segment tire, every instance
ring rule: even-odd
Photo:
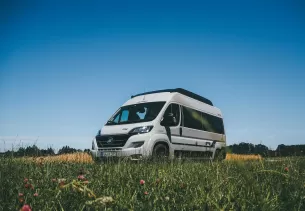
[[[226,159],[226,153],[225,149],[221,148],[223,149],[217,149],[215,153],[214,160],[217,161],[222,161]]]
[[[169,157],[169,148],[166,144],[160,143],[161,144],[156,144],[153,150],[153,151],[152,155],[154,159],[164,159]]]
[[[100,163],[101,161],[102,160],[98,157],[96,157],[92,155],[91,156],[94,163]]]

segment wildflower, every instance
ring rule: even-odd
[[[95,201],[100,203],[103,204],[109,204],[113,202],[114,202],[114,201],[112,197],[102,197],[95,200]]]
[[[30,183],[29,185],[28,183],[24,185],[25,188],[29,188],[30,187]]]
[[[87,180],[86,180],[82,183],[87,184],[90,182]]]
[[[145,190],[144,195],[148,195],[148,192],[146,191]]]
[[[62,178],[63,179],[58,179],[58,183],[61,183],[66,181],[66,179]]]
[[[23,205],[23,208],[22,206],[21,211],[32,211],[30,206],[28,205]]]
[[[140,185],[144,185],[145,183],[145,181],[144,180],[140,180]]]
[[[62,188],[63,188],[64,184],[65,185],[64,181],[63,181],[59,183],[59,187]]]
[[[85,179],[84,175],[79,175],[78,178],[80,180],[85,180]]]
[[[37,191],[36,193],[33,194],[34,197],[37,197],[38,195]]]
[[[285,172],[288,172],[289,170],[288,166],[287,168],[286,166],[284,169]]]
[[[170,198],[167,196],[165,198],[166,201],[169,201]]]
[[[27,183],[28,181],[28,179],[26,177],[24,180],[24,183]]]
[[[18,195],[19,197],[23,197],[25,195],[23,193],[19,193]]]
[[[53,177],[52,182],[56,182],[56,178],[55,180]]]

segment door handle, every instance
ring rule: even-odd
[[[182,128],[180,126],[180,136],[182,136]]]

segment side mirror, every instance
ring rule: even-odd
[[[171,126],[176,125],[177,121],[173,114],[171,113],[170,113],[166,116],[164,116],[162,122],[161,120],[161,125],[164,126]]]

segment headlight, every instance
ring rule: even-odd
[[[133,129],[128,133],[133,135],[136,134],[141,134],[150,132],[152,130],[153,126],[145,126],[141,127],[138,127]]]

